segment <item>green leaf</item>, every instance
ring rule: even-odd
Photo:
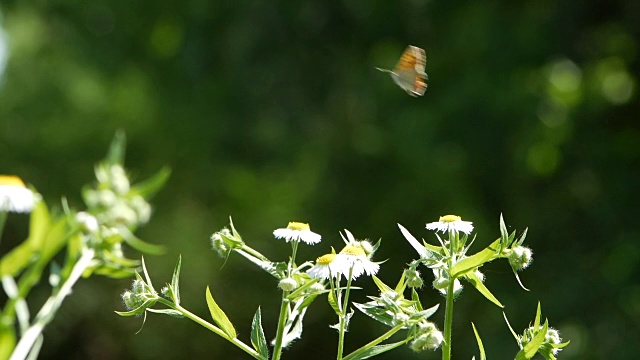
[[[251,332],[251,342],[255,350],[261,355],[265,358],[269,358],[269,350],[262,326],[261,319],[261,310],[259,306],[253,318]]]
[[[38,201],[30,215],[29,234],[27,239],[4,256],[0,262],[0,276],[8,275],[15,276],[21,272],[25,267],[34,262],[42,249],[43,244],[46,244],[46,238],[51,226],[51,220],[48,209],[44,201]]]
[[[378,278],[374,275],[372,278],[379,289],[381,293],[387,293],[392,291],[394,290],[385,284]]]
[[[211,294],[209,287],[206,287],[206,299],[209,310],[212,318],[225,334],[231,339],[235,338],[237,335],[232,323],[230,321],[227,316],[217,304],[214,300]]]
[[[9,359],[10,356],[16,344],[16,340],[15,331],[11,325],[5,324],[0,323],[0,359]]]
[[[539,301],[538,303],[536,315],[533,326],[534,329],[538,329],[540,325],[541,319],[541,305]]]
[[[508,320],[505,313],[503,311],[503,316],[507,325],[515,339],[517,340],[515,341],[519,341],[519,337],[518,336],[513,329]]]
[[[362,352],[355,352],[351,355],[344,357],[344,360],[356,360],[367,359],[378,355],[383,353],[394,349],[407,343],[403,340],[398,342],[388,344],[378,345],[370,348]]]
[[[184,318],[184,315],[180,312],[176,310],[170,309],[157,309],[147,308],[146,310],[153,313],[163,314],[171,316],[177,318]]]
[[[406,289],[406,279],[405,277],[406,271],[403,271],[403,272],[398,283],[395,288],[395,292],[399,294],[403,294],[405,289]]]
[[[376,302],[368,302],[363,304],[359,303],[352,303],[352,305],[365,314],[373,319],[386,325],[392,327],[394,326],[394,316],[387,311],[383,308],[379,307]]]
[[[151,244],[144,241],[138,238],[125,226],[118,226],[118,231],[121,235],[124,241],[135,249],[143,253],[155,255],[161,255],[166,252],[166,248],[161,245]]]
[[[124,130],[117,130],[111,143],[105,161],[111,165],[116,164],[123,164],[124,162],[126,146],[126,136]]]
[[[464,275],[467,279],[483,296],[496,305],[502,308],[505,308],[499,301],[488,289],[484,284],[474,273],[470,271]]]
[[[509,236],[508,233],[504,219],[502,214],[500,214],[500,226],[501,242],[504,248],[509,246],[508,241]]]
[[[340,305],[335,297],[335,293],[334,291],[330,291],[327,296],[328,302],[333,309],[336,314],[337,315],[341,315]]]
[[[181,256],[179,256],[179,258],[174,270],[171,283],[172,293],[173,299],[172,299],[175,304],[179,304],[180,302],[179,284],[179,280],[181,264]]]
[[[454,265],[451,270],[451,274],[454,279],[460,277],[458,276],[472,269],[478,268],[487,262],[494,260],[497,256],[500,246],[500,238],[492,243],[485,249],[469,257],[462,260]]]
[[[532,341],[525,345],[523,351],[526,359],[531,359],[538,351],[540,347],[543,343],[545,339],[548,329],[548,323],[546,320],[542,329],[537,332]],[[538,329],[535,326],[534,329]]]
[[[414,301],[416,308],[418,311],[422,311],[423,309],[422,305],[420,301],[419,296],[415,288],[412,288],[412,300]]]
[[[486,360],[485,350],[484,349],[482,341],[473,322],[472,321],[472,326],[476,339],[480,353],[480,360]]]
[[[143,198],[148,199],[152,198],[165,184],[168,180],[171,173],[171,169],[167,167],[164,167],[151,177],[147,179],[132,186],[131,191],[142,196]]]

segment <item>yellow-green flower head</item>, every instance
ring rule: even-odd
[[[472,222],[466,221],[462,221],[461,216],[451,215],[446,215],[440,217],[438,222],[427,223],[426,227],[428,230],[432,230],[439,231],[445,233],[452,232],[469,234],[473,231],[473,227]]]
[[[311,231],[309,224],[297,222],[289,222],[287,228],[282,228],[278,229],[273,232],[274,236],[279,239],[285,239],[286,242],[293,241],[298,242],[301,240],[310,245],[318,244],[321,240],[321,236]]]
[[[26,187],[24,183],[19,177],[11,175],[0,175],[0,211],[4,211],[20,213],[26,213],[31,212],[37,200],[36,195]]]

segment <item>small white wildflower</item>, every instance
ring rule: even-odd
[[[289,222],[287,228],[282,228],[278,229],[273,232],[274,236],[279,239],[285,239],[286,242],[293,241],[299,242],[301,240],[309,245],[313,245],[321,241],[321,236],[315,233],[310,230],[309,224],[297,222]]]
[[[0,175],[0,211],[4,211],[20,213],[27,213],[32,211],[38,197],[30,190],[26,187],[24,183],[19,177],[11,175]]]
[[[351,265],[352,269],[351,273],[353,280],[364,273],[368,276],[375,275],[379,269],[379,264],[375,263],[370,260],[373,254],[373,247],[367,240],[360,241],[356,240],[352,233],[349,230],[345,229],[345,235],[340,234],[346,245],[340,252],[341,255],[344,255]]]
[[[446,215],[440,217],[438,222],[427,223],[426,227],[428,230],[432,230],[439,231],[444,233],[451,232],[461,232],[466,234],[470,234],[473,230],[472,222],[466,221],[462,221],[460,216],[453,215]]]
[[[349,270],[349,262],[344,257],[334,253],[330,254],[327,254],[317,258],[315,265],[306,272],[310,277],[323,280],[330,278],[339,278],[343,274],[348,274]]]

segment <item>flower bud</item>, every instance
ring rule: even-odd
[[[423,286],[424,282],[420,275],[419,271],[414,269],[407,269],[405,273],[407,284],[410,287],[416,288],[420,288]]]
[[[312,285],[311,286],[308,290],[309,293],[318,293],[322,292],[326,289],[324,285],[318,282],[317,282]]]
[[[532,252],[529,248],[522,246],[518,246],[513,248],[508,257],[509,262],[514,269],[519,270],[526,269],[524,268],[528,267],[532,260]]]
[[[217,252],[220,257],[224,257],[228,254],[229,250],[228,246],[225,243],[221,233],[223,231],[228,229],[224,229],[220,232],[214,233],[211,237],[211,245],[213,250]]]
[[[75,217],[75,219],[80,225],[84,233],[95,233],[99,230],[99,225],[97,219],[92,215],[88,213],[84,212],[78,212]]]
[[[125,306],[128,310],[132,310],[137,309],[144,304],[144,299],[142,296],[132,293],[134,292],[129,291],[125,291],[122,295],[122,299]]]
[[[145,293],[147,288],[147,287],[143,280],[137,279],[132,281],[131,292],[132,292],[136,295],[140,295]]]
[[[279,282],[278,287],[282,290],[287,291],[291,291],[295,290],[298,286],[297,282],[294,279],[290,278],[284,278]]]
[[[434,350],[438,348],[442,343],[444,339],[443,334],[433,326],[430,331],[418,335],[410,345],[411,349],[417,352],[425,350]]]

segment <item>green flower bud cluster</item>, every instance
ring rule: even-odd
[[[417,352],[427,350],[434,350],[440,347],[442,343],[444,338],[442,332],[438,330],[436,326],[431,322],[424,320],[415,326],[416,331],[416,335],[414,339],[410,345],[411,349]]]

